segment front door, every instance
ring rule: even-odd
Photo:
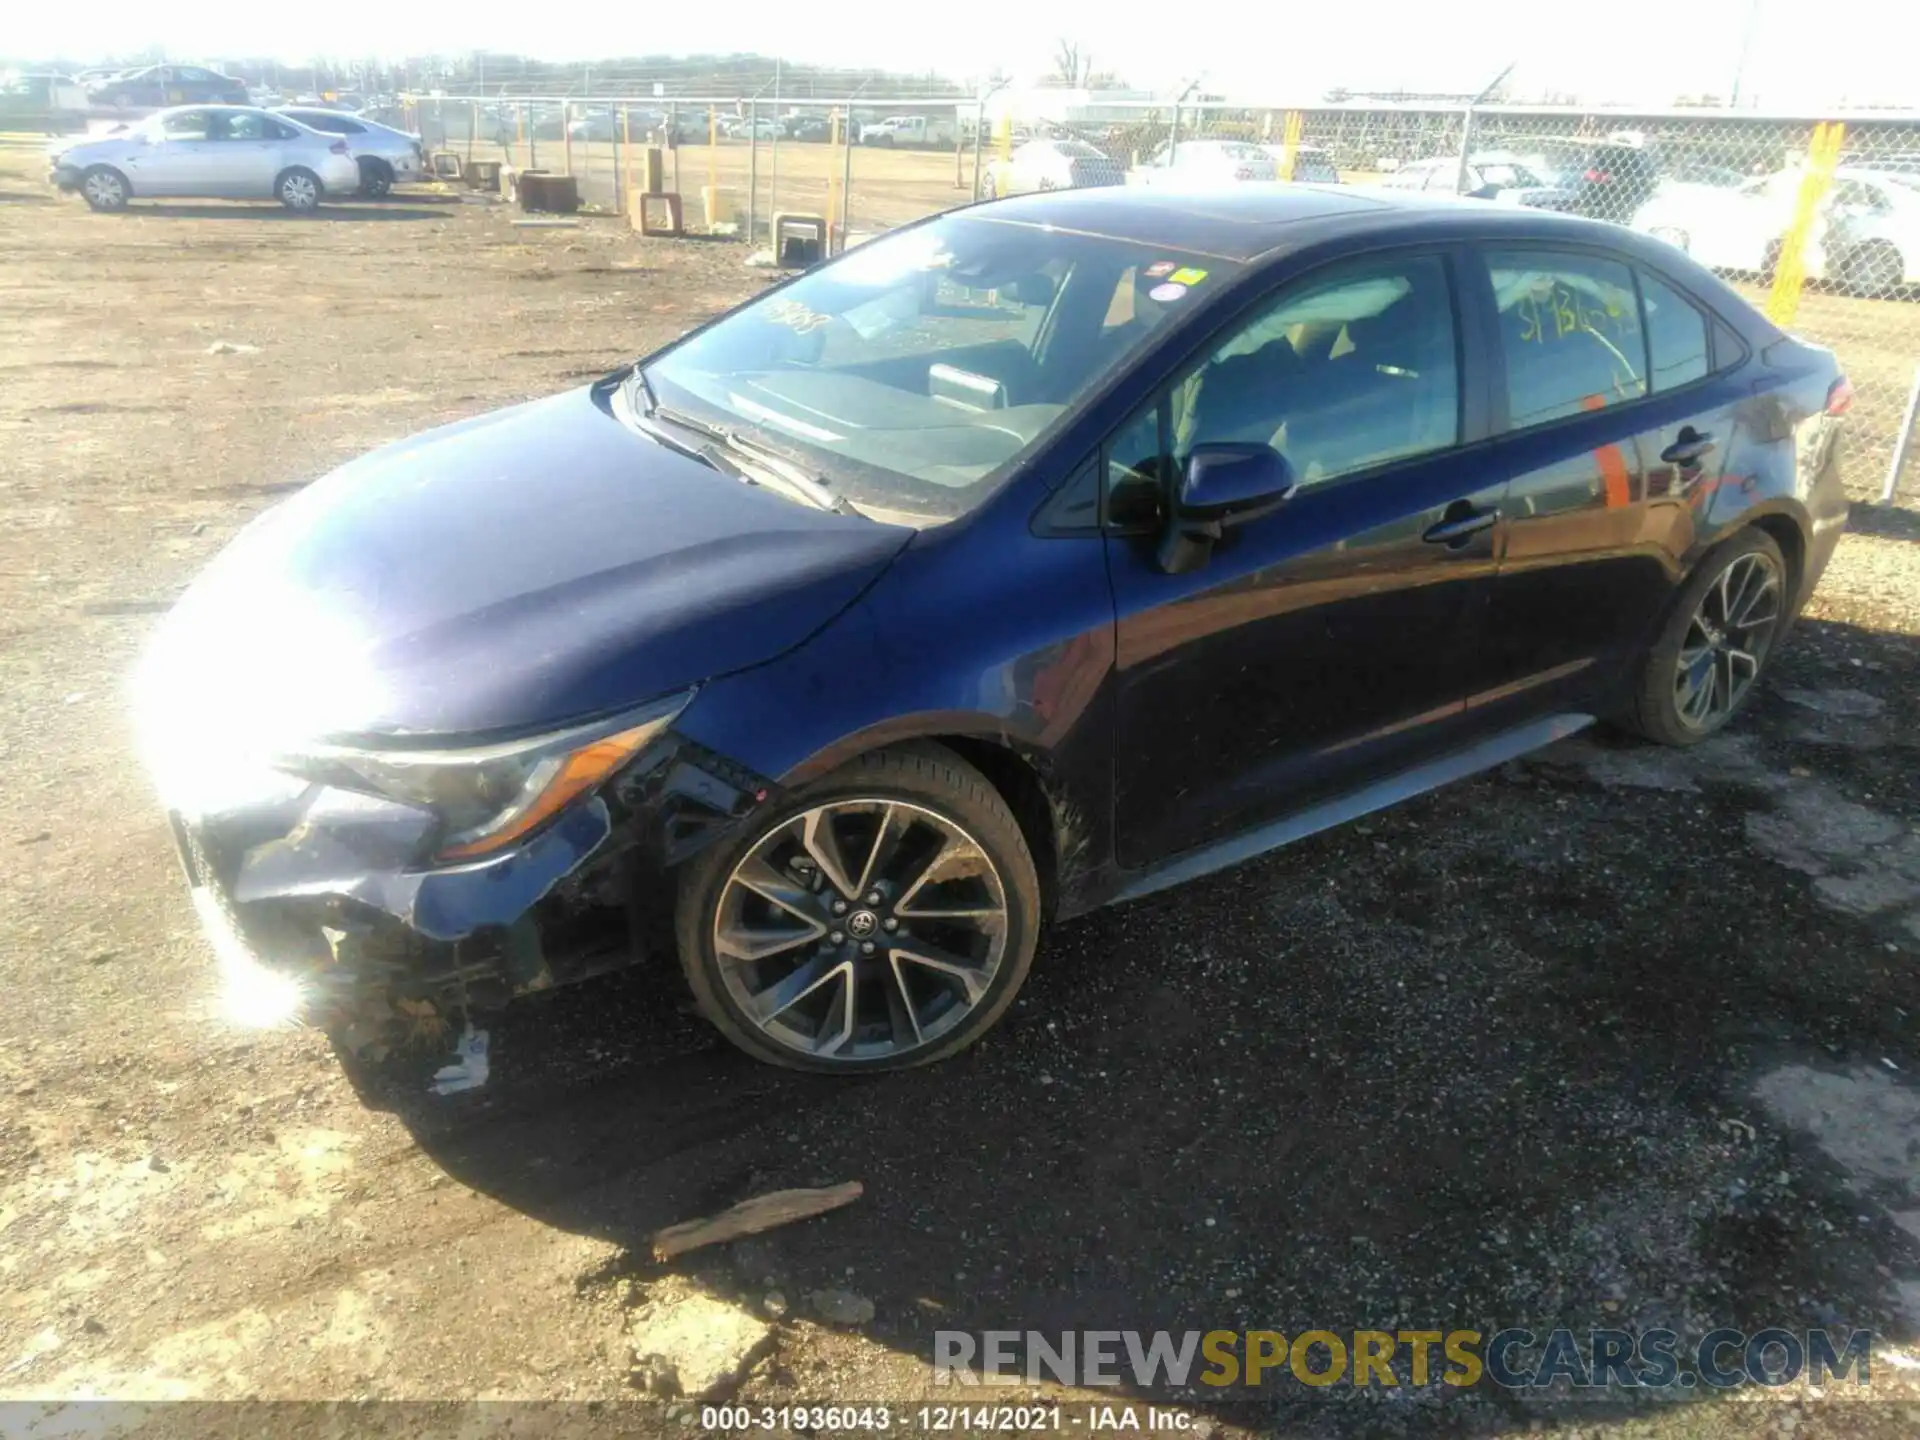
[[[220,143],[211,137],[213,114],[206,110],[182,110],[161,117],[161,128],[139,157],[140,176],[134,181],[137,190],[147,196],[197,196],[215,193],[207,188],[217,167],[211,152],[217,149]]]
[[[1291,284],[1249,322],[1231,324],[1208,356],[1106,446],[1109,562],[1117,608],[1116,819],[1121,863],[1134,868],[1211,841],[1416,761],[1461,738],[1465,691],[1460,666],[1475,642],[1496,563],[1500,490],[1478,480],[1479,450],[1468,449],[1448,257],[1408,253],[1389,259],[1342,263]],[[1195,444],[1214,441],[1269,442],[1287,458],[1300,488],[1282,508],[1229,532],[1200,569],[1168,575],[1156,559],[1169,485]]]

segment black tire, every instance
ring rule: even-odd
[[[1867,298],[1890,298],[1901,288],[1904,277],[1904,259],[1892,244],[1875,240],[1848,253],[1841,267],[1845,285],[1854,294]]]
[[[1763,530],[1748,527],[1707,553],[1675,599],[1660,635],[1642,663],[1631,709],[1623,719],[1627,728],[1656,743],[1679,747],[1695,744],[1718,731],[1749,703],[1790,620],[1793,578],[1776,541]],[[1681,656],[1704,600],[1725,574],[1750,556],[1758,556],[1777,576],[1779,590],[1776,615],[1755,653],[1756,665],[1725,711],[1710,717],[1705,723],[1691,722],[1682,713],[1678,681]]]
[[[394,175],[390,166],[384,161],[374,158],[362,158],[359,162],[360,179],[359,194],[367,199],[382,199],[391,193],[394,182]]]
[[[104,213],[124,211],[132,193],[130,183],[122,172],[111,166],[95,165],[83,172],[79,188],[82,196],[93,210]]]
[[[291,212],[304,214],[316,211],[325,195],[324,187],[317,174],[305,167],[295,166],[282,171],[274,183],[274,196]]]
[[[1015,998],[1030,971],[1042,915],[1042,901],[1036,869],[1024,835],[1006,801],[980,772],[942,745],[916,742],[870,752],[784,798],[738,837],[697,857],[682,875],[676,913],[676,940],[683,970],[699,1008],[724,1036],[753,1057],[783,1067],[826,1073],[855,1074],[914,1068],[948,1058],[974,1043],[998,1022]],[[978,997],[951,1027],[923,1044],[878,1057],[839,1059],[817,1057],[775,1038],[751,1018],[727,984],[713,939],[720,906],[734,870],[761,842],[801,816],[834,801],[900,801],[958,827],[990,861],[1000,880],[1005,902],[1005,941],[996,969]],[[915,927],[911,919],[902,926],[902,936]]]

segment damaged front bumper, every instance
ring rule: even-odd
[[[670,944],[676,867],[767,803],[772,783],[669,732],[605,785],[562,812],[529,839],[486,860],[442,867],[429,864],[436,822],[432,812],[388,799],[314,782],[270,801],[197,816],[170,815],[197,910],[221,966],[231,1014],[257,1023],[282,1018],[322,1025],[357,1050],[381,1051],[412,1032],[438,1040],[450,1017],[623,966]]]

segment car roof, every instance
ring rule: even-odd
[[[1442,242],[1459,239],[1533,240],[1596,243],[1617,251],[1636,254],[1640,248],[1633,233],[1613,225],[1545,211],[1494,205],[1478,200],[1380,188],[1321,184],[1247,182],[1224,186],[1188,187],[1169,185],[1100,187],[1039,193],[971,207],[957,213],[982,219],[1061,229],[1247,263],[1264,260],[1321,241],[1363,235],[1371,242],[1399,240]]]

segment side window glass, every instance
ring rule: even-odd
[[[1162,438],[1162,405],[1158,402],[1138,414],[1107,442],[1104,458],[1108,524],[1121,529],[1154,523],[1161,513],[1165,469]]]
[[[1517,429],[1639,398],[1648,392],[1644,373],[1646,350],[1632,278],[1626,266],[1599,258],[1549,252],[1495,251],[1487,255],[1499,317],[1506,372],[1510,428]]]
[[[1453,446],[1459,439],[1460,403],[1453,315],[1446,269],[1438,257],[1426,256],[1342,267],[1303,282],[1223,340],[1203,364],[1173,388],[1172,449],[1176,473],[1198,443],[1245,442],[1271,444],[1287,458],[1300,485],[1313,485],[1375,465]]]
[[[1651,387],[1656,393],[1683,385],[1709,374],[1708,329],[1706,318],[1697,308],[1651,274],[1641,270],[1639,277],[1649,351]]]
[[[184,111],[167,116],[164,122],[163,133],[168,140],[179,141],[197,141],[209,138],[211,121],[210,111]]]

